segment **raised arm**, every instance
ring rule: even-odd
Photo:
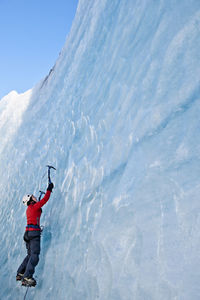
[[[41,208],[42,206],[46,204],[46,203],[49,199],[51,194],[51,192],[47,190],[44,197],[38,202],[34,204],[34,208],[37,209]]]
[[[35,204],[34,203],[34,208],[37,209],[41,208],[42,206],[46,204],[46,203],[49,199],[53,188],[54,187],[53,183],[50,183],[44,196],[40,201]]]

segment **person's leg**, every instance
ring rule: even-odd
[[[25,232],[24,236],[24,240],[26,243],[27,255],[24,259],[20,266],[19,267],[17,271],[17,274],[24,274],[24,273],[26,269],[26,267],[30,257],[30,242],[28,238],[27,232]]]
[[[30,255],[26,268],[24,275],[24,278],[32,278],[33,275],[35,271],[35,268],[39,261],[40,247],[40,232],[32,231],[33,232],[29,232],[30,244]]]

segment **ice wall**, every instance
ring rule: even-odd
[[[24,96],[13,93],[0,101],[0,198],[1,204],[0,227],[0,274],[1,280],[0,299],[22,299],[26,291],[15,281],[16,269],[25,255],[25,247],[22,240],[25,223],[25,209],[21,202],[22,196],[28,192],[38,193],[39,188],[45,190],[47,178],[43,176],[46,163],[54,164],[58,171],[53,174],[55,189],[49,203],[44,207],[41,222],[44,226],[40,262],[36,270],[38,286],[28,292],[27,299],[92,300],[132,300],[157,299],[196,300],[200,298],[200,262],[199,258],[200,240],[200,207],[199,203],[200,185],[199,179],[200,169],[200,50],[200,0],[164,1],[80,0],[71,32],[54,67],[46,78]]]

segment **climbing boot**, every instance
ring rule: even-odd
[[[36,286],[36,281],[33,277],[29,278],[28,277],[24,277],[22,281],[22,286],[31,286],[29,287],[34,286],[32,287]]]
[[[25,274],[19,273],[16,275],[16,281],[21,281],[23,279],[23,275]]]

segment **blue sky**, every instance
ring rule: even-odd
[[[72,24],[78,3],[78,0],[0,0],[0,99],[12,90],[16,90],[17,92],[21,93],[31,88],[41,79],[46,76],[58,57],[60,51],[64,45]]]

